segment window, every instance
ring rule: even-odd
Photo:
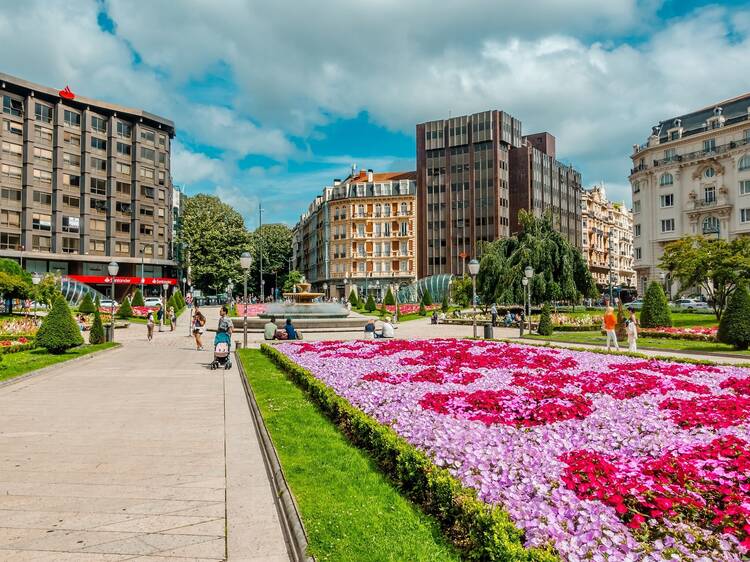
[[[668,207],[672,207],[674,204],[674,196],[675,195],[671,194],[660,195],[660,206],[663,208]]]
[[[635,255],[635,259],[638,260],[642,259],[642,249],[640,248],[635,248],[634,251]]]
[[[63,185],[67,187],[80,188],[80,176],[76,175],[67,174],[63,174]]]
[[[63,253],[79,253],[80,243],[80,238],[70,238],[62,237],[62,249]]]
[[[52,159],[52,151],[50,150],[38,147],[34,147],[34,157],[44,160],[51,161]]]
[[[46,206],[51,206],[52,202],[52,195],[48,193],[39,191],[33,191],[33,201],[39,204]]]
[[[45,252],[51,252],[51,238],[47,236],[33,235],[32,238],[32,251]]]
[[[715,151],[716,146],[715,139],[708,139],[703,141],[703,151],[708,153],[711,152]]]
[[[123,214],[131,214],[131,207],[132,207],[130,203],[118,202],[116,202],[116,211]]]
[[[717,217],[710,216],[704,219],[702,228],[704,234],[718,234],[720,231],[720,223]]]
[[[38,182],[44,184],[52,184],[52,172],[36,169],[34,169],[33,172],[34,179]]]
[[[162,240],[165,236],[166,230],[164,226],[159,226],[158,229],[157,234]]]
[[[165,217],[165,212],[164,208],[159,208],[157,211],[157,213],[158,217],[163,218]]]
[[[45,127],[39,125],[35,125],[35,138],[41,141],[46,142],[51,142],[53,139],[53,135],[52,130]]]
[[[152,207],[148,207],[142,206],[140,209],[140,215],[143,216],[148,216],[153,217],[154,215],[154,211]]]
[[[70,233],[79,233],[80,229],[80,217],[63,216],[62,221],[62,231]]]
[[[3,127],[5,131],[11,134],[20,136],[24,133],[21,125],[12,121],[4,120],[3,123],[4,123]]]
[[[0,232],[0,249],[20,249],[20,235]]]
[[[105,212],[107,207],[106,200],[91,198],[90,201],[90,209],[101,213]]]
[[[22,145],[3,141],[2,144],[2,152],[9,155],[14,156],[18,156],[18,157],[22,156]]]
[[[94,157],[91,157],[90,162],[91,160],[91,166],[93,170],[104,171],[106,171],[107,167],[106,164],[106,160]]]
[[[155,141],[155,135],[154,131],[149,130],[141,128],[140,135],[141,139],[149,142],[153,144]]]
[[[158,198],[161,203],[165,202],[165,191],[163,190],[159,190],[158,193]]]
[[[154,178],[154,169],[144,167],[140,167],[140,176],[147,179],[153,180]]]
[[[80,114],[70,110],[65,109],[64,112],[64,124],[68,126],[80,128],[80,122],[81,118]]]
[[[143,246],[143,255],[148,256],[153,256],[153,245]]]
[[[71,167],[80,167],[80,155],[75,154],[63,153],[63,159],[64,165]]]
[[[80,147],[80,136],[67,131],[63,132],[63,139],[64,143],[76,147]]]
[[[80,207],[80,198],[75,196],[67,195],[62,196],[63,205],[67,207],[79,209]]]
[[[141,149],[140,154],[141,158],[146,159],[151,161],[155,161],[155,150],[144,147],[141,147]]]
[[[750,170],[750,154],[745,154],[740,160],[738,166],[738,170],[741,171]]]
[[[2,164],[0,167],[0,172],[3,176],[14,179],[21,179],[22,175],[22,169],[19,167],[6,164]]]
[[[634,227],[634,236],[640,236],[641,234],[641,225],[639,224],[635,224]]]
[[[153,225],[144,224],[140,224],[140,235],[153,236],[154,229],[153,231]]]
[[[162,152],[159,152],[158,155],[158,163],[164,165],[166,162],[166,153]]]
[[[750,222],[750,208],[742,208],[744,209],[740,209],[740,222],[742,223],[746,223]]]
[[[675,220],[673,219],[665,219],[661,220],[661,231],[662,233],[673,232],[675,229]]]
[[[21,202],[21,191],[19,190],[4,187],[0,189],[0,199],[5,200],[11,202]]]
[[[664,159],[668,162],[674,160],[676,156],[676,150],[675,148],[671,148],[664,151]]]
[[[660,180],[660,185],[663,186],[667,185],[671,185],[675,182],[674,181],[672,174],[668,173],[666,173],[661,175]]]
[[[158,174],[158,181],[159,185],[165,185],[165,172],[163,171],[159,171]]]
[[[131,138],[132,125],[124,122],[118,121],[117,124],[117,136],[121,138]]]
[[[46,214],[34,213],[32,215],[32,228],[36,230],[51,231],[51,215]]]
[[[4,210],[0,210],[0,226],[15,227],[20,227],[21,221],[21,211],[16,211],[6,210],[2,209]]]
[[[93,239],[89,241],[89,249],[90,253],[103,254],[105,251],[105,242],[101,240],[93,240]]]
[[[89,230],[92,232],[105,233],[106,229],[106,221],[97,219],[89,219]]]
[[[117,233],[130,233],[130,226],[131,226],[129,222],[123,222],[117,221],[116,223],[116,227],[115,229]]]
[[[166,146],[166,136],[164,135],[159,135],[159,146],[164,147]]]
[[[106,180],[98,178],[90,178],[90,193],[98,195],[106,195]]]
[[[117,142],[116,145],[116,150],[118,154],[130,156],[131,154],[131,145],[126,143],[121,142]]]
[[[750,180],[744,180],[739,182],[739,194],[742,195],[750,195]]]
[[[707,178],[712,178],[714,177],[716,173],[714,168],[712,167],[708,167],[704,172],[704,176]]]
[[[128,175],[128,177],[131,173],[131,165],[120,162],[116,162],[115,166],[116,170],[116,172],[124,175]]]
[[[52,123],[52,108],[43,104],[37,102],[35,105],[35,120],[47,123]]]
[[[107,142],[106,140],[95,137],[91,137],[91,147],[94,149],[99,150],[106,151],[107,147]]]
[[[107,124],[105,119],[97,116],[92,116],[91,121],[91,125],[93,130],[100,133],[107,133]]]
[[[115,252],[119,254],[123,254],[128,255],[130,254],[130,244],[129,242],[125,242],[117,241],[115,244]]]
[[[141,195],[145,197],[153,199],[154,197],[154,188],[145,186],[141,186],[140,191]]]
[[[708,204],[716,202],[716,190],[715,186],[705,186],[704,189],[704,201]]]
[[[130,196],[131,192],[131,184],[118,181],[116,183],[116,193],[123,195],[125,195]]]
[[[641,188],[640,187],[640,182],[634,182],[632,186],[632,189],[633,193],[639,193]]]
[[[3,97],[3,113],[18,117],[21,117],[23,114],[23,101],[15,99],[7,95],[3,96]]]

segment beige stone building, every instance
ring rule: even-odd
[[[416,280],[416,172],[375,173],[371,170],[357,172],[354,168],[352,174],[343,181],[337,180],[312,202],[294,229],[293,259],[296,267],[320,291],[326,286],[328,297],[344,297],[354,286],[361,296],[372,294],[376,299],[384,297],[390,286],[395,295],[399,286],[411,284]]]
[[[633,195],[635,268],[638,276],[638,287],[641,292],[649,281],[662,281],[662,273],[658,266],[666,244],[685,235],[700,235],[730,239],[743,235],[750,235],[750,93],[739,97],[723,101],[683,115],[667,119],[654,126],[645,144],[634,146],[630,179]]]
[[[581,203],[582,219],[582,249],[595,282],[602,288],[609,286],[611,273],[613,286],[635,286],[635,272],[633,268],[633,213],[622,204],[608,201],[604,186],[596,186],[589,190],[584,190]]]

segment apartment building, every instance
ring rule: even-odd
[[[294,229],[293,258],[296,268],[320,291],[325,290],[328,296],[337,297],[346,296],[353,287],[363,296],[372,294],[376,299],[383,298],[389,287],[395,293],[400,286],[409,285],[416,280],[416,176],[414,172],[378,173],[353,169],[349,177],[342,181],[337,179],[312,202]]]
[[[511,148],[510,155],[510,232],[514,233],[520,231],[519,213],[521,209],[532,212],[534,216],[540,217],[545,213],[551,213],[554,228],[564,236],[571,244],[580,249],[582,240],[581,221],[581,199],[582,193],[581,174],[571,166],[562,163],[556,160],[556,138],[548,132],[522,136],[521,146]]]
[[[750,93],[713,104],[683,115],[669,118],[654,126],[645,144],[633,146],[630,180],[633,198],[635,269],[637,273],[639,291],[643,292],[649,281],[661,281],[662,272],[658,265],[666,245],[684,235],[699,235],[727,239],[750,234]]]
[[[0,96],[2,100],[0,137],[0,256],[18,259],[27,270],[34,272],[56,272],[93,285],[105,283],[108,263],[113,260],[119,263],[118,285],[128,285],[128,278],[146,278],[145,284],[176,283],[169,275],[175,264],[171,256],[172,224],[172,187],[170,173],[170,143],[174,135],[174,123],[146,112],[76,95],[68,88],[59,91],[0,73]]]
[[[419,243],[418,248],[418,274],[422,277],[446,273],[462,275],[469,260],[479,256],[481,242],[494,240],[510,234],[509,207],[509,153],[511,148],[521,146],[521,122],[505,112],[494,110],[422,123],[416,126],[417,152],[417,190]]]
[[[581,203],[582,219],[582,250],[592,275],[600,289],[606,288],[611,281],[613,286],[635,287],[635,271],[633,267],[633,214],[624,204],[608,202],[604,186],[596,186],[583,192]]]

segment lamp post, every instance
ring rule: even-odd
[[[113,261],[108,264],[108,272],[110,276],[111,280],[111,321],[110,326],[111,334],[110,341],[114,342],[114,332],[115,326],[114,322],[115,308],[115,277],[119,270],[119,266],[117,262]]]
[[[531,279],[533,278],[534,272],[533,268],[531,266],[527,266],[524,270],[524,275],[527,280],[526,286],[528,292],[527,305],[528,307],[527,316],[529,324],[529,333],[531,333],[531,285]]]
[[[326,283],[324,283],[322,287],[323,287],[324,297],[327,301],[328,297],[328,284]]]
[[[184,299],[184,297],[186,293],[186,288],[185,283],[186,285],[186,278],[184,277],[183,276],[181,280],[182,284],[182,295]]]
[[[245,273],[244,278],[244,294],[243,317],[243,348],[247,348],[247,283],[248,277],[253,260],[252,255],[248,252],[243,252],[240,258],[240,264]]]
[[[375,284],[376,288],[376,292],[375,290],[376,296],[376,300],[379,301],[380,299],[380,280],[376,280]]]
[[[344,282],[344,298],[347,302],[349,298],[348,286],[349,282],[349,281],[348,277],[345,277]]]
[[[526,307],[527,287],[529,280],[524,276],[521,281],[523,288],[523,305],[524,311],[526,311]],[[524,332],[524,321],[519,322],[519,327],[520,331],[519,336],[522,337]]]
[[[41,281],[42,277],[39,272],[35,272],[32,276],[32,281],[35,287],[38,286]],[[36,293],[34,296],[34,322],[36,325],[37,319],[37,314],[38,296]]]
[[[476,259],[472,259],[468,264],[469,272],[471,276],[472,280],[472,295],[473,317],[473,337],[477,339],[476,311],[476,303],[477,299],[476,288],[476,277],[479,271],[479,263]]]

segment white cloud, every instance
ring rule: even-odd
[[[208,180],[216,183],[226,181],[230,171],[227,169],[230,164],[217,158],[212,158],[202,153],[189,150],[178,141],[174,141],[172,145],[171,160],[171,171],[176,184],[192,184]]]

